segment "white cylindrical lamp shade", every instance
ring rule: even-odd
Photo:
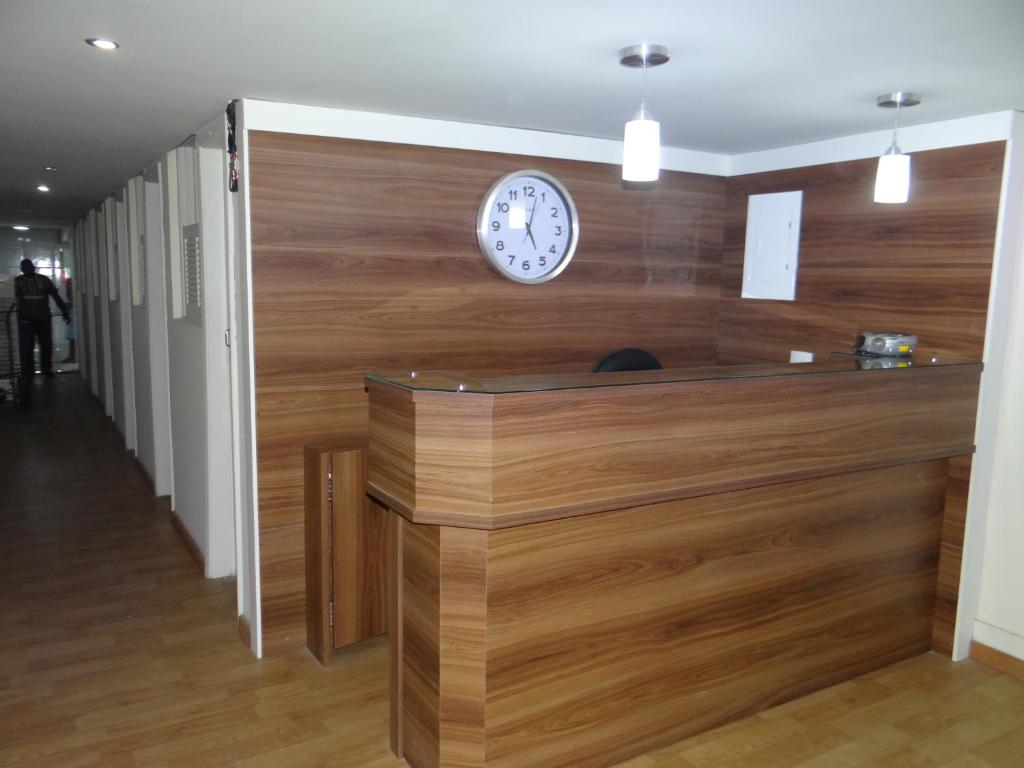
[[[905,203],[909,200],[911,158],[909,154],[893,153],[887,153],[880,156],[876,176],[874,199],[875,203],[889,203],[894,204]]]
[[[636,118],[626,123],[624,135],[622,179],[626,181],[639,182],[655,181],[659,178],[660,164],[660,124],[648,115],[638,115]]]

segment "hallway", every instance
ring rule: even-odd
[[[34,412],[25,415],[6,403],[0,413],[0,766],[300,767],[393,768],[404,765],[388,749],[388,656],[386,639],[378,639],[339,653],[330,669],[321,669],[305,650],[256,662],[236,636],[233,580],[205,581],[172,527],[165,502],[156,501],[83,381],[71,375],[38,381]],[[1024,749],[1024,683],[968,661],[957,665],[929,653],[623,763],[629,768],[841,768],[852,766],[979,768],[1019,766]]]
[[[37,381],[33,412],[23,414],[7,402],[0,412],[0,766],[203,766],[404,765],[389,753],[387,741],[387,657],[382,642],[358,649],[324,672],[304,650],[258,663],[237,638],[233,580],[206,581],[170,523],[166,501],[157,501],[82,379],[70,375]]]

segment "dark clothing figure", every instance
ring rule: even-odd
[[[53,298],[63,314],[66,323],[70,321],[67,308],[50,278],[36,274],[34,265],[27,259],[21,262],[22,275],[17,276],[14,281],[18,329],[20,380],[19,394],[22,405],[27,408],[31,404],[32,383],[34,368],[33,352],[37,339],[40,347],[42,372],[47,376],[52,375],[52,331],[49,299]]]

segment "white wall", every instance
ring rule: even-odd
[[[144,271],[142,267],[142,249],[145,238],[145,224],[144,183],[141,175],[129,180],[126,191],[127,235],[126,251],[129,268],[126,272],[130,313],[133,364],[132,368],[135,412],[135,444],[136,456],[152,481],[155,474],[155,447],[154,442],[149,322],[148,317],[148,294],[143,291],[141,296],[136,296],[134,287],[137,281],[144,281]]]
[[[246,128],[246,100],[236,103],[236,136],[239,173],[238,192],[231,197],[235,225],[229,275],[229,301],[232,307],[231,316],[233,322],[231,368],[234,421],[232,439],[235,460],[236,550],[238,612],[248,621],[250,628],[251,648],[258,657],[262,656],[262,622],[260,600],[259,530],[258,524],[255,405],[252,310],[250,300],[252,289],[251,246],[251,228],[248,162],[248,132]]]
[[[205,388],[207,423],[207,575],[212,578],[235,573],[235,514],[233,498],[232,428],[228,338],[229,330],[228,273],[228,233],[231,226],[231,211],[227,204],[226,120],[221,116],[203,128],[196,136],[199,190],[199,218],[202,226],[204,283],[203,324],[206,365]]]
[[[171,495],[173,481],[169,378],[169,361],[167,331],[167,311],[165,265],[165,239],[163,225],[163,201],[159,163],[146,170],[143,177],[142,204],[144,211],[147,260],[146,310],[147,314],[146,325],[149,337],[145,345],[148,351],[151,413],[152,424],[147,427],[152,436],[153,454],[152,478],[157,496]]]
[[[116,353],[112,349],[109,305],[108,250],[108,221],[109,201],[105,201],[97,212],[96,220],[97,244],[96,257],[97,265],[98,293],[94,299],[97,315],[100,325],[98,336],[98,345],[101,350],[103,367],[101,378],[103,389],[100,397],[107,416],[113,417],[114,411],[113,367],[112,359]]]
[[[115,247],[113,253],[116,261],[118,290],[118,294],[116,322],[120,347],[120,379],[117,383],[120,387],[120,414],[122,421],[122,431],[126,447],[130,451],[137,451],[137,434],[134,381],[134,346],[132,324],[129,259],[128,224],[126,189],[120,189],[114,207],[114,222]]]
[[[207,483],[206,382],[206,358],[203,327],[183,318],[174,319],[170,300],[168,301],[167,336],[172,448],[172,508],[206,558],[208,549],[206,517],[208,492]],[[179,210],[179,185],[178,150],[171,150],[161,164],[164,238],[164,269],[170,283],[176,264],[171,255],[181,253],[182,243]]]
[[[1024,334],[1024,118],[1019,112],[1015,118],[1005,164],[993,284],[990,296],[985,358],[980,398],[976,453],[973,464],[954,658],[967,656],[971,638],[1019,659],[1024,659],[1024,475],[1021,470],[1024,465]]]

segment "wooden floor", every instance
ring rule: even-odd
[[[204,581],[171,526],[165,505],[154,501],[110,424],[76,376],[39,383],[34,412],[25,414],[0,404],[0,766],[110,766],[344,766],[348,768],[388,768],[406,765],[389,754],[387,731],[388,654],[385,640],[373,640],[339,656],[327,671],[303,651],[257,663],[237,639],[232,581]],[[955,665],[935,655],[925,655],[627,762],[629,768],[821,767],[874,766],[972,768],[1024,766],[1024,683],[970,662]]]

